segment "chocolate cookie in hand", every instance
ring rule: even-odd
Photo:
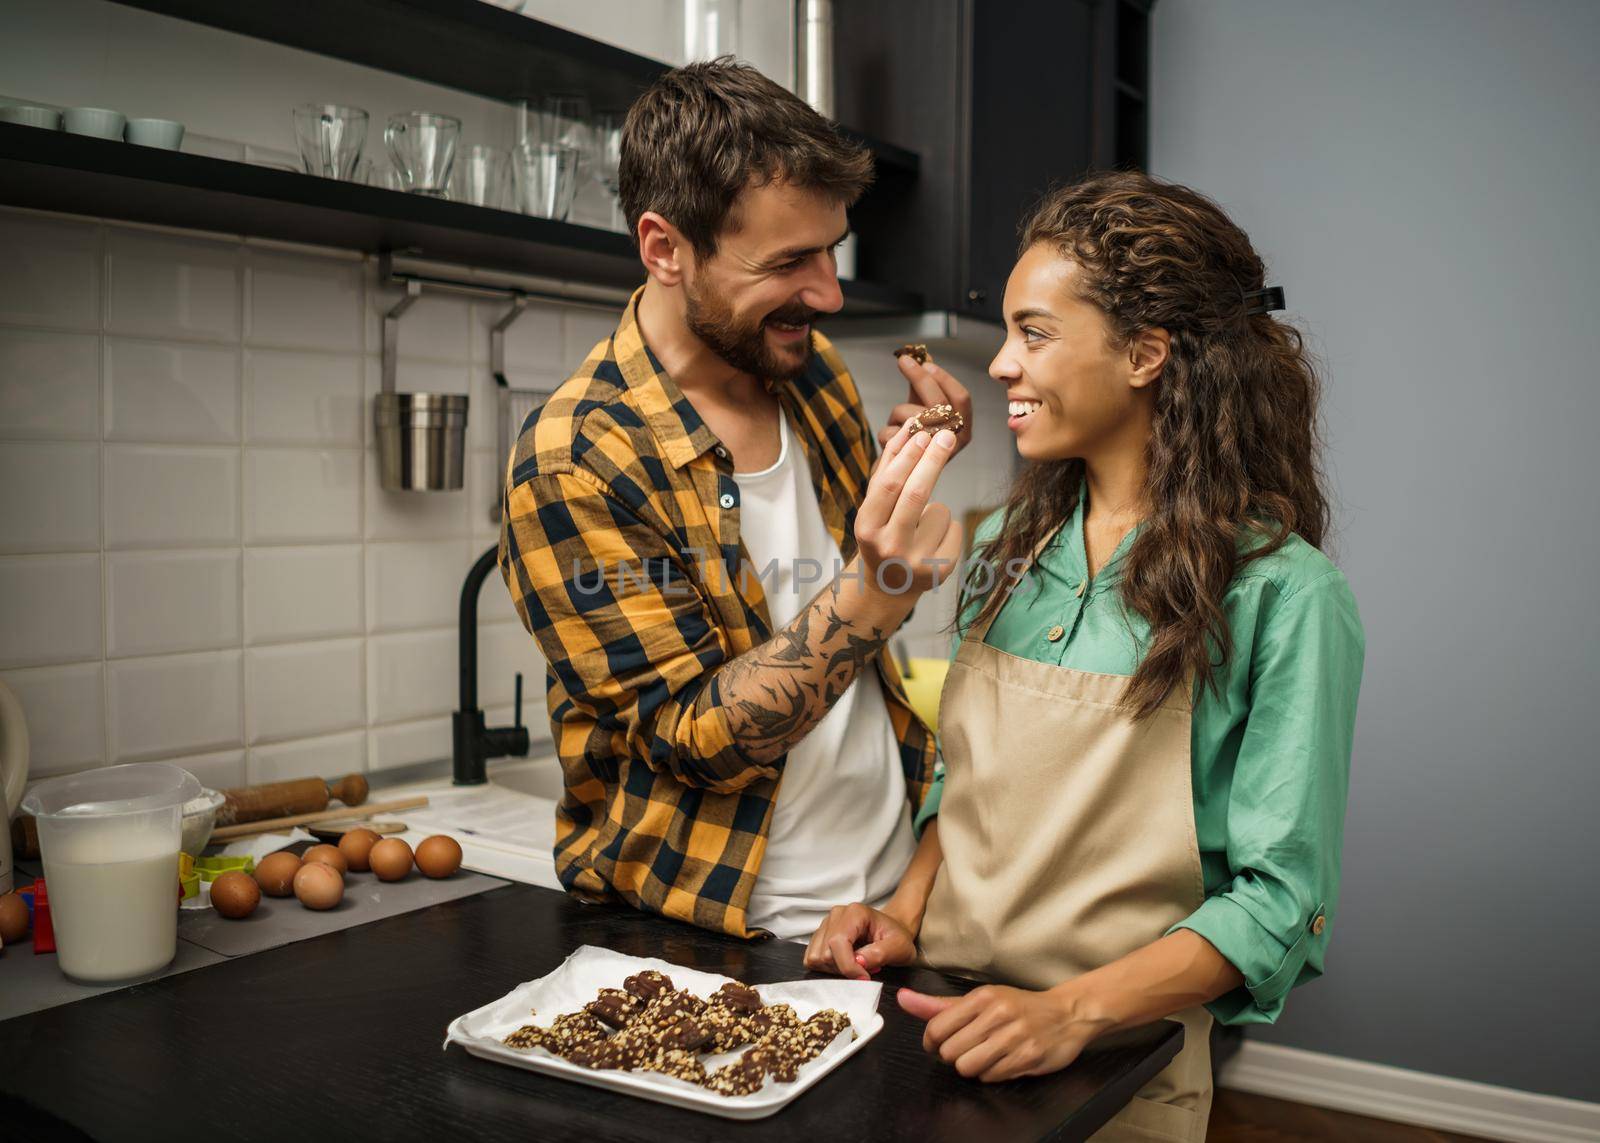
[[[921,432],[937,433],[940,429],[948,429],[958,435],[964,427],[964,418],[950,404],[937,404],[927,408],[906,422],[906,426],[912,433]]]

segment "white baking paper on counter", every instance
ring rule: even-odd
[[[803,1021],[826,1007],[837,1009],[850,1018],[856,1037],[843,1034],[814,1059],[801,1066],[796,1081],[784,1084],[769,1077],[758,1093],[727,1098],[690,1083],[655,1073],[584,1069],[540,1048],[515,1049],[501,1042],[505,1036],[527,1023],[547,1028],[559,1014],[579,1011],[602,988],[620,988],[627,977],[650,968],[667,974],[676,986],[704,999],[733,978],[699,971],[658,959],[629,956],[601,947],[584,945],[575,951],[556,970],[537,980],[521,984],[500,999],[457,1018],[448,1027],[445,1044],[458,1043],[475,1056],[590,1085],[728,1118],[755,1119],[773,1115],[850,1057],[882,1029],[883,1021],[878,1011],[881,983],[823,979],[755,985],[765,1004],[789,1003]],[[708,1072],[738,1058],[744,1048],[703,1059]]]

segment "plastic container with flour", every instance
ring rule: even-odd
[[[42,782],[28,793],[20,808],[36,818],[60,966],[67,976],[86,982],[122,980],[150,973],[168,964],[175,956],[179,882],[178,863],[183,805],[200,794],[200,782],[184,769],[165,763],[139,763],[104,768]]]

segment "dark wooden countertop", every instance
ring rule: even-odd
[[[553,969],[580,944],[600,945],[761,983],[804,977],[801,946],[787,942],[744,943],[627,909],[583,906],[547,889],[514,885],[0,1023],[0,1138],[127,1140],[243,1139],[492,1141],[625,1140],[915,1140],[919,1143],[1087,1138],[1178,1051],[1182,1027],[1166,1021],[1109,1046],[1098,1046],[1057,1075],[991,1086],[964,1080],[921,1050],[921,1023],[899,1012],[893,990],[902,984],[941,994],[965,991],[971,984],[918,969],[883,973],[885,1029],[850,1060],[773,1118],[750,1122],[730,1121],[591,1089],[472,1057],[458,1047],[440,1049],[449,1020]]]

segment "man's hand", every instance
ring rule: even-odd
[[[879,444],[886,449],[903,425],[914,416],[934,405],[949,404],[961,415],[963,427],[957,438],[956,453],[971,442],[973,428],[972,401],[969,391],[951,375],[932,361],[921,365],[908,353],[896,358],[897,365],[909,384],[908,401],[894,407],[890,414],[888,424],[879,434]]]
[[[864,979],[885,966],[911,963],[915,956],[915,934],[905,922],[887,913],[860,903],[843,906],[835,906],[811,938],[803,959],[805,967],[814,971],[834,972],[851,979]]]
[[[963,1077],[996,1082],[1057,1071],[1071,1063],[1091,1040],[1109,1029],[1110,1022],[1091,1019],[1077,1012],[1069,994],[1060,991],[1038,992],[989,984],[958,998],[932,996],[901,988],[897,1000],[904,1011],[927,1022],[923,1039],[924,1048],[955,1068]]]
[[[909,432],[903,425],[885,446],[883,457],[873,473],[857,515],[854,529],[862,565],[871,587],[890,595],[919,594],[936,586],[953,572],[961,550],[962,531],[946,506],[931,499],[933,488],[945,464],[956,454],[957,438],[947,429],[934,434]]]

